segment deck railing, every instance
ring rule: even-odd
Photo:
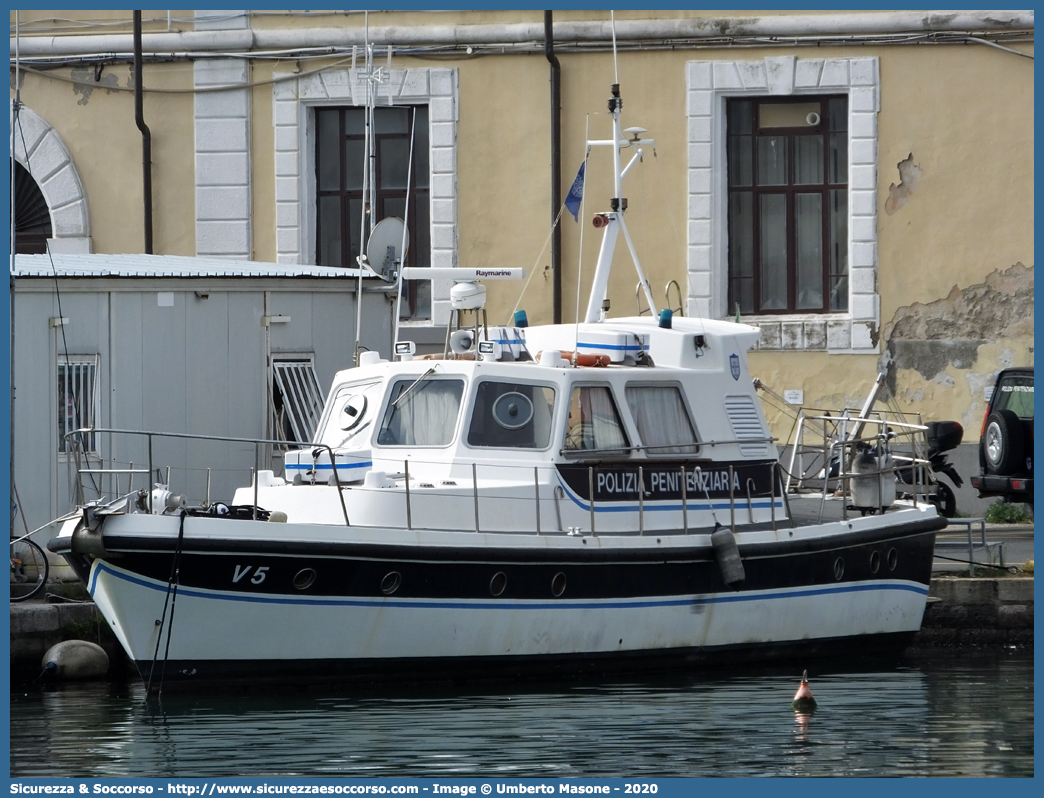
[[[781,499],[792,526],[788,492],[807,491],[814,484],[820,495],[820,518],[829,499],[841,498],[843,518],[848,518],[848,499],[853,478],[878,475],[891,480],[899,470],[910,469],[914,475],[914,504],[918,502],[928,462],[918,455],[927,427],[876,416],[868,418],[803,413],[799,418],[791,445],[788,468],[779,462],[772,463],[769,526],[777,530],[777,499]],[[218,442],[251,446],[254,455],[249,477],[253,488],[253,518],[257,516],[262,454],[266,447],[281,444],[312,450],[315,458],[325,451],[332,465],[338,463],[333,448],[322,443],[134,430],[96,428],[71,432],[66,437],[76,471],[76,498],[79,505],[88,501],[86,481],[90,481],[92,499],[102,502],[134,493],[136,477],[147,478],[138,494],[152,513],[153,479],[159,482],[153,446],[155,439]],[[534,534],[577,533],[581,528],[565,526],[562,506],[567,494],[558,482],[556,465],[511,464],[478,462],[452,464],[458,474],[469,472],[475,532],[505,531],[508,525],[495,522],[500,513],[490,510],[490,502],[520,501],[529,504]],[[145,439],[146,463],[92,464],[75,444],[84,432],[105,436],[137,436]],[[687,534],[707,527],[690,528],[691,500],[696,499],[717,524],[726,525],[714,510],[723,511],[723,498],[712,500],[708,489],[690,496],[688,474],[709,462],[704,458],[680,465],[680,527],[667,525],[669,530]],[[416,526],[414,508],[419,488],[427,498],[440,495],[431,484],[420,482],[410,471],[420,465],[437,465],[413,459],[402,459],[402,472],[388,475],[402,480],[407,529],[440,529],[429,521],[422,527]],[[753,480],[748,479],[736,495],[733,465],[729,465],[728,526],[735,531],[738,525],[755,524]],[[648,528],[646,470],[658,467],[657,460],[629,461],[637,467],[636,535],[645,535]],[[852,466],[856,453],[867,448],[891,454],[894,462],[871,472],[854,473]],[[602,464],[587,465],[590,535],[620,530],[598,529],[596,482]],[[329,480],[337,491],[344,525],[351,525],[339,468],[332,466]],[[533,497],[525,499],[517,489],[529,479],[519,469],[532,474]],[[554,509],[553,529],[547,529],[541,504],[551,502]],[[896,442],[910,441],[911,457],[891,453]],[[198,506],[211,506],[211,469],[207,468],[205,497]],[[171,490],[171,469],[167,466],[163,485]],[[510,485],[515,490],[498,492],[495,484]],[[466,491],[455,490],[444,495],[466,497]],[[724,441],[702,441],[700,446],[711,446]],[[480,475],[486,479],[486,489],[480,490]],[[628,461],[611,459],[615,465]]]

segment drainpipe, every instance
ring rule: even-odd
[[[553,324],[561,324],[562,296],[561,253],[561,228],[556,222],[562,207],[561,186],[561,112],[560,63],[554,54],[553,41],[552,10],[544,11],[545,56],[550,64],[551,145],[551,215],[553,227],[551,250],[551,263],[553,282]]]
[[[142,134],[143,172],[144,221],[144,254],[153,254],[152,194],[151,157],[151,133],[144,120],[143,113],[142,47],[141,10],[134,10],[133,15],[134,63],[135,86],[134,90],[135,106],[135,120],[137,127]]]

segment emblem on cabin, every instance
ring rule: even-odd
[[[731,373],[734,379],[738,381],[740,376],[740,361],[737,354],[731,354],[729,360]]]

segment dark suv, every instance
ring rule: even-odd
[[[999,496],[1010,502],[1025,502],[1033,507],[1034,372],[1033,368],[1013,368],[1000,371],[984,418],[979,449],[980,473],[971,478],[972,485],[978,489],[980,497]]]

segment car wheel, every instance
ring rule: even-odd
[[[1021,421],[1012,410],[1003,409],[995,411],[989,415],[982,443],[988,474],[1007,475],[1021,470],[1024,451]]]

